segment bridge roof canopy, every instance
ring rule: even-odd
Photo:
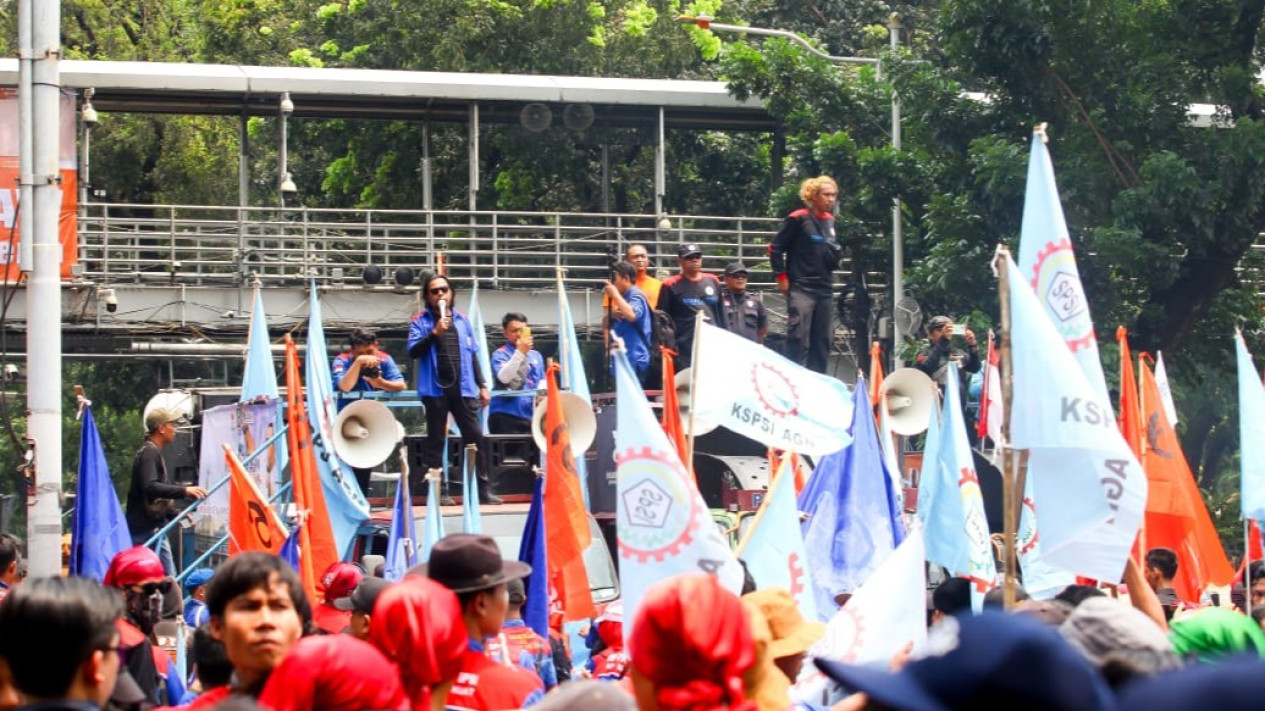
[[[769,131],[777,125],[758,99],[738,100],[729,94],[724,83],[711,81],[353,69],[140,62],[65,60],[60,63],[61,86],[71,90],[94,89],[93,104],[100,111],[197,115],[277,115],[280,96],[288,91],[294,104],[294,117],[466,122],[472,101],[480,106],[480,122],[517,123],[523,106],[542,102],[554,110],[556,126],[566,105],[592,105],[596,122],[606,126],[653,126],[662,106],[666,125],[671,128]],[[18,59],[0,59],[0,85],[18,85]]]

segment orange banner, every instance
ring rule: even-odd
[[[10,88],[0,88],[0,228],[4,229],[0,237],[0,276],[4,281],[13,282],[19,280],[18,261],[18,246],[22,236],[18,227],[19,195],[18,183],[19,171],[18,110],[17,90]],[[60,134],[59,169],[61,200],[58,224],[59,242],[62,248],[60,275],[64,280],[72,277],[72,266],[78,262],[77,228],[78,196],[76,142],[76,103],[73,93],[63,92],[60,104]]]
[[[1232,581],[1235,571],[1229,562],[1196,482],[1180,447],[1180,442],[1167,419],[1156,382],[1149,367],[1141,362],[1140,369],[1146,451],[1143,463],[1148,477],[1149,491],[1145,517],[1146,545],[1148,549],[1163,547],[1173,550],[1178,556],[1178,569],[1173,588],[1184,601],[1197,602],[1204,587],[1209,584],[1226,585]]]
[[[550,586],[556,592],[567,621],[593,618],[596,614],[582,554],[592,541],[571,448],[569,432],[564,416],[556,378],[561,366],[552,362],[547,377],[547,392],[544,431],[547,439],[545,481],[543,503]]]
[[[288,533],[275,511],[261,493],[230,446],[225,443],[224,448],[231,480],[229,486],[229,555],[247,551],[261,551],[277,554],[285,543]]]
[[[285,335],[286,350],[285,373],[287,396],[287,431],[294,502],[304,522],[299,532],[300,556],[300,576],[306,592],[314,603],[318,600],[318,581],[327,568],[340,560],[326,507],[313,448],[298,363],[297,347],[290,335]]]
[[[675,368],[673,358],[676,352],[666,348],[661,349],[663,384],[663,408],[661,418],[661,426],[675,449],[696,487],[697,483],[688,447],[688,439],[684,429],[680,414],[679,401],[675,385]]]

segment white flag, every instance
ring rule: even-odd
[[[768,348],[722,329],[703,323],[696,332],[698,350],[696,384],[691,404],[697,418],[708,420],[771,447],[817,456],[839,451],[851,442],[848,426],[852,419],[852,401],[847,388],[841,381],[811,371],[784,358]]]
[[[1157,351],[1156,356],[1155,380],[1161,396],[1162,404],[1169,422],[1171,426],[1176,427],[1178,423],[1178,417],[1173,398],[1163,359],[1162,352]]]

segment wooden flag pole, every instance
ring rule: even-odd
[[[1001,366],[1001,385],[1005,416],[1002,427],[1002,438],[1007,453],[1003,458],[1004,576],[1003,600],[1005,609],[1013,609],[1016,603],[1016,589],[1017,565],[1016,550],[1020,504],[1023,489],[1018,486],[1018,454],[1010,444],[1010,421],[1013,410],[1013,365],[1011,349],[1011,310],[1008,267],[1010,260],[1009,250],[1000,245],[995,252],[994,265],[999,281],[1001,330],[999,352],[999,359]]]
[[[794,478],[789,467],[784,465],[779,467],[779,471],[772,472],[773,478],[751,524],[733,551],[736,558],[741,558],[751,536],[758,526],[765,515],[776,490],[784,478]]]

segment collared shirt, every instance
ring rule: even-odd
[[[650,362],[650,347],[652,338],[651,309],[645,297],[635,285],[622,295],[634,312],[635,319],[630,321],[619,318],[613,319],[611,325],[612,331],[623,340],[630,364],[639,375],[645,372]]]
[[[450,691],[446,707],[450,711],[497,711],[501,709],[519,709],[528,707],[540,701],[544,696],[544,687],[540,677],[516,665],[498,662],[488,656],[483,646],[472,639],[462,661],[462,667]]]
[[[516,346],[506,343],[493,352],[491,359],[491,370],[496,383],[493,389],[501,389],[531,391],[536,390],[544,379],[544,359],[538,351],[530,350],[524,355],[518,353]],[[525,396],[511,397],[500,396],[492,398],[489,409],[490,414],[501,413],[527,420],[532,420],[534,398]]]
[[[333,388],[335,393],[340,392],[339,383],[349,370],[358,356],[349,350],[338,355],[332,362],[331,369]],[[390,355],[380,350],[375,350],[371,355],[377,358],[380,364],[381,378],[388,381],[403,382],[404,378],[397,364]],[[364,375],[363,370],[351,388],[351,392],[364,392],[377,390]],[[340,409],[350,402],[340,400],[339,407]]]
[[[525,621],[520,619],[506,621],[499,635],[488,643],[488,655],[498,661],[511,661],[539,676],[545,685],[546,689],[550,689],[557,685],[558,681],[550,642],[526,625]]]
[[[722,307],[725,313],[725,324],[728,331],[758,343],[760,331],[767,328],[767,311],[759,295],[749,291],[736,292],[726,288],[721,291]]]
[[[188,626],[194,628],[198,627],[209,620],[209,610],[204,602],[193,598],[185,608],[183,616],[185,621]]]

